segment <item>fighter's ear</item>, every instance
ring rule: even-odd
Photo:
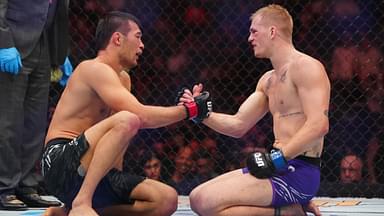
[[[271,39],[274,39],[272,38],[276,37],[277,33],[277,29],[276,26],[271,26],[269,29],[269,34]]]
[[[118,46],[120,46],[122,41],[122,39],[124,36],[122,33],[118,32],[114,32],[111,37],[111,41],[110,42]]]

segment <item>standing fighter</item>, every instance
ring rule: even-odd
[[[286,9],[278,5],[273,4],[257,10],[251,17],[250,34],[248,40],[257,58],[269,58],[274,68],[265,73],[260,79],[255,90],[240,107],[237,113],[233,115],[213,113],[203,123],[218,132],[233,137],[241,137],[252,127],[269,111],[273,117],[273,128],[275,139],[272,150],[266,153],[256,152],[247,160],[247,168],[237,170],[224,174],[197,187],[190,194],[191,208],[200,215],[234,215],[238,216],[247,215],[300,215],[305,214],[300,205],[307,205],[317,192],[320,180],[320,159],[325,135],[328,131],[328,109],[330,97],[330,83],[323,65],[317,60],[295,49],[292,42],[293,23],[292,18]],[[186,90],[180,101],[187,102],[192,100],[190,91]],[[198,95],[202,89],[202,85],[194,86],[193,95]],[[316,215],[320,214],[319,210],[311,203],[310,208]]]
[[[98,24],[96,36],[98,46],[98,54],[95,59],[87,60],[79,64],[69,81],[59,101],[46,137],[46,146],[42,161],[42,167],[47,189],[65,203],[70,216],[87,216],[100,214],[105,215],[171,215],[177,208],[177,194],[174,189],[160,182],[142,177],[130,175],[122,171],[123,156],[132,137],[142,128],[154,128],[164,126],[188,118],[203,118],[208,115],[207,98],[200,98],[184,106],[164,107],[142,105],[130,92],[130,79],[127,71],[136,66],[139,56],[143,53],[144,45],[141,39],[142,34],[138,20],[130,14],[121,12],[111,12]],[[63,213],[60,209],[49,209],[44,215]]]

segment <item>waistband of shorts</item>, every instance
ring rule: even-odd
[[[318,157],[309,157],[302,155],[300,155],[295,158],[295,159],[303,161],[313,165],[320,168],[321,164],[321,159]]]
[[[67,138],[53,138],[55,139],[50,139],[52,140],[48,141],[45,147],[46,148],[47,148],[53,145],[65,144],[70,142],[73,139]]]

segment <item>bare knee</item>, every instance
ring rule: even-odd
[[[214,215],[214,211],[215,211],[214,207],[210,205],[210,200],[211,200],[207,194],[203,192],[205,190],[200,190],[202,189],[198,187],[193,190],[192,191],[189,196],[190,202],[190,206],[192,210],[196,213],[200,215]]]
[[[167,187],[160,196],[159,198],[158,207],[158,211],[156,215],[164,216],[168,216],[173,214],[177,209],[178,201],[178,195],[176,191],[176,190],[171,187]]]
[[[202,202],[201,197],[196,187],[194,190],[192,190],[189,196],[190,204],[191,209],[196,213],[200,215],[202,214],[200,209]]]
[[[140,127],[141,123],[140,118],[136,115],[130,112],[126,111],[121,111],[117,113],[116,113],[114,117],[116,118],[115,124],[114,128],[120,132],[126,135],[130,135],[132,136],[136,134]]]

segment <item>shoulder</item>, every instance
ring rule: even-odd
[[[126,81],[130,81],[131,80],[130,77],[129,72],[124,70],[120,72],[120,78]]]
[[[275,70],[272,70],[265,72],[261,77],[259,80],[259,84],[265,84],[267,81],[268,83],[268,81],[272,75],[274,71]]]
[[[77,67],[73,74],[73,78],[76,82],[84,84],[89,86],[92,88],[98,89],[104,86],[116,85],[116,84],[120,83],[119,77],[115,71],[108,65],[94,59],[90,59],[92,60],[87,60],[80,63]]]
[[[256,91],[260,90],[261,91],[266,92],[266,91],[268,88],[270,84],[270,79],[274,71],[275,70],[271,70],[266,72],[261,76],[261,77],[258,82],[256,89]]]
[[[82,78],[83,77],[84,77],[88,79],[96,79],[100,78],[102,79],[106,79],[109,77],[113,77],[118,78],[117,74],[114,71],[110,66],[95,59],[90,59],[92,60],[86,60],[82,62],[78,65],[76,69]]]
[[[94,71],[99,71],[112,70],[112,68],[106,64],[99,61],[95,59],[90,59],[92,60],[87,60],[83,61],[78,65],[78,69],[85,72]]]
[[[291,71],[290,74],[294,77],[301,78],[299,77],[304,78],[308,76],[313,76],[326,75],[326,71],[323,64],[318,60],[308,55],[303,53],[299,53],[291,65],[290,64],[289,70]]]
[[[321,83],[325,85],[329,85],[329,79],[326,71],[322,63],[318,60],[308,55],[301,53],[300,53],[293,63],[291,65],[289,68],[289,75],[294,84],[300,84],[306,83],[310,85],[314,83]]]
[[[275,70],[272,70],[265,72],[261,77],[259,80],[259,84],[263,84],[267,82],[272,75],[274,71]]]
[[[294,66],[298,67],[299,68],[304,68],[301,66],[306,66],[319,67],[323,68],[323,64],[317,59],[313,57],[303,53],[298,53]]]

